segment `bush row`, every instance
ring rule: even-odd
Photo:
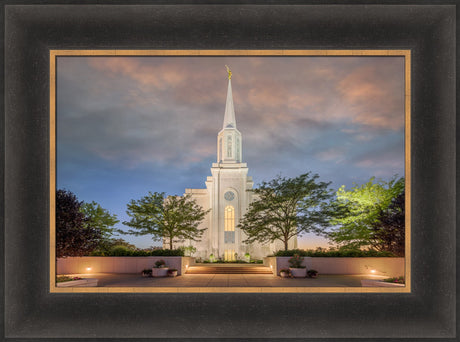
[[[111,250],[102,252],[98,251],[94,252],[89,255],[92,256],[184,256],[184,252],[183,249],[175,249],[171,250],[167,249],[157,249],[149,251],[141,250],[132,250],[124,248],[115,248]]]
[[[284,257],[292,256],[296,254],[301,256],[314,257],[392,257],[396,256],[393,253],[385,251],[365,250],[331,250],[327,251],[309,250],[294,249],[292,250],[282,250],[275,252],[273,256]]]
[[[256,264],[263,264],[263,260],[252,260],[249,262],[242,260],[229,261],[219,260],[211,262],[210,260],[201,260],[199,259],[195,262],[199,263],[203,263],[222,264],[249,264],[247,263]]]

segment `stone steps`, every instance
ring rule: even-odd
[[[269,267],[261,266],[244,267],[240,266],[189,266],[186,272],[188,274],[273,274]]]

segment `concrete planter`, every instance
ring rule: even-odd
[[[291,273],[291,275],[295,278],[305,278],[306,276],[307,269],[305,268],[292,268],[290,267],[289,269]]]
[[[166,277],[168,272],[168,268],[166,267],[162,268],[152,268],[152,277]]]
[[[397,277],[405,274],[405,259],[401,257],[305,257],[302,266],[306,266],[308,270],[312,269],[317,270],[321,274],[358,275],[379,275],[387,277]],[[279,275],[280,270],[289,267],[289,261],[290,257],[264,257],[264,266],[271,267],[274,276]]]
[[[178,275],[184,274],[186,271],[188,266],[193,266],[195,263],[195,259],[191,257],[186,257],[174,256],[170,257],[164,256],[142,256],[140,257],[128,256],[122,257],[75,257],[59,258],[57,261],[57,274],[88,274],[107,273],[124,274],[129,273],[133,274],[135,273],[139,274],[145,269],[149,269],[153,267],[157,261],[161,260],[165,261],[167,267],[177,269],[178,271]]]
[[[170,277],[176,277],[178,273],[177,271],[170,271],[166,274]]]

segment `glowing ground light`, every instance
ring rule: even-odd
[[[87,267],[86,270],[87,271],[91,271],[92,268],[91,267]]]
[[[375,270],[370,270],[371,273],[375,273],[377,271]]]

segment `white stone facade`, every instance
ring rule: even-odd
[[[246,239],[244,233],[236,227],[253,199],[252,189],[253,185],[252,177],[248,176],[248,169],[247,164],[242,162],[242,134],[236,129],[236,124],[231,85],[231,78],[229,77],[228,89],[223,128],[218,134],[217,141],[217,162],[212,164],[211,171],[211,176],[207,177],[205,189],[186,189],[184,194],[191,194],[193,199],[206,210],[211,209],[199,228],[207,228],[200,242],[186,241],[177,245],[187,246],[191,245],[197,248],[197,252],[192,256],[208,259],[212,253],[216,258],[221,257],[226,260],[243,259],[245,254],[249,253],[252,259],[260,259],[284,247],[280,241],[264,245],[258,244],[247,245],[242,242]],[[290,248],[297,248],[297,242],[295,237],[290,240]]]

